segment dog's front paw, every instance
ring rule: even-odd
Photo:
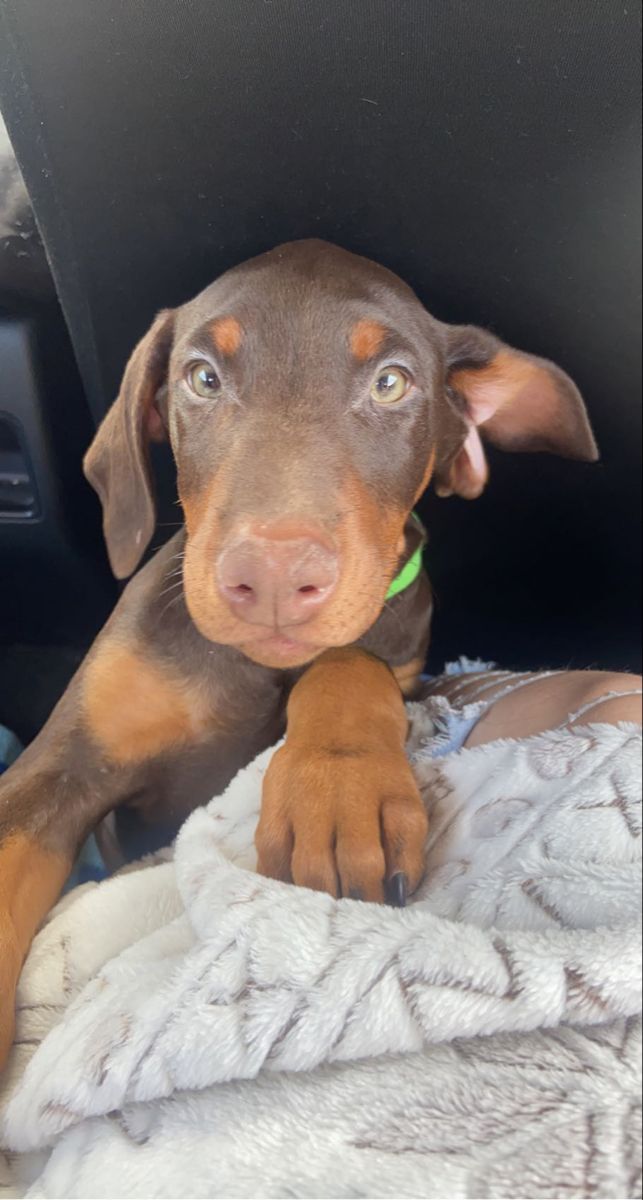
[[[368,750],[346,746],[323,750],[299,745],[291,748],[287,742],[274,756],[265,775],[261,815],[256,837],[259,871],[264,875],[339,896],[403,906],[422,878],[428,821],[415,779],[402,749]]]

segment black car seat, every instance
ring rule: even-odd
[[[26,742],[37,732],[82,657],[97,627],[112,607],[117,592],[100,548],[100,514],[83,486],[79,470],[80,455],[92,431],[92,423],[46,256],[23,180],[0,115],[0,725],[7,724]]]
[[[180,303],[230,265],[282,241],[315,234],[380,260],[409,280],[429,308],[443,319],[484,324],[515,345],[558,361],[576,379],[587,401],[603,456],[600,466],[584,466],[537,457],[492,456],[492,485],[477,504],[427,497],[420,508],[432,532],[428,558],[438,603],[431,663],[465,651],[518,667],[565,663],[635,668],[639,663],[640,359],[640,7],[603,0],[402,0],[233,0],[158,0],[145,4],[116,0],[5,0],[0,9],[0,102],[46,247],[94,422],[98,421],[113,397],[127,355],[159,307]]]

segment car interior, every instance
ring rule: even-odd
[[[425,0],[305,3],[284,0],[276,14],[270,1],[122,4],[120,0],[6,0],[0,8],[0,528],[0,720],[25,744],[36,735],[120,593],[107,565],[98,501],[82,474],[81,456],[114,397],[129,353],[160,308],[182,303],[228,268],[283,241],[316,236],[376,259],[408,280],[428,309],[443,321],[482,324],[512,345],[558,362],[578,384],[587,404],[602,457],[597,465],[490,451],[491,484],[476,503],[425,495],[418,508],[430,535],[425,558],[437,598],[428,668],[463,654],[519,669],[561,666],[640,670],[640,211],[639,12],[609,0],[564,4],[441,0],[438,20]],[[153,550],[174,531],[179,519],[169,450],[153,449],[160,512]]]

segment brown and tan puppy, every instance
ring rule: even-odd
[[[115,809],[111,838],[127,857],[149,842],[169,839],[189,812],[224,787],[236,771],[287,729],[287,739],[267,773],[257,843],[261,871],[340,895],[402,903],[420,880],[427,821],[404,752],[406,726],[401,687],[410,692],[424,661],[432,605],[425,575],[386,603],[388,586],[422,539],[409,512],[432,478],[440,493],[479,496],[488,475],[480,436],[508,450],[542,450],[591,461],[597,453],[580,395],[566,374],[550,363],[513,350],[478,328],[445,326],[431,317],[406,285],[385,269],[330,245],[314,241],[286,245],[230,271],[193,301],[158,316],[128,363],[121,390],[87,454],[85,469],[103,504],[105,536],[113,569],[121,579],[133,573],[153,533],[155,519],[147,456],[149,438],[170,437],[186,525],[130,582],[111,618],[41,734],[0,782],[0,1057],[11,1041],[15,984],[33,933],[60,891],[83,838]]]

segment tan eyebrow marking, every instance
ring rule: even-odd
[[[371,319],[362,319],[355,324],[350,334],[350,345],[353,355],[361,362],[365,361],[377,353],[386,335],[386,330],[378,321]]]
[[[234,355],[239,349],[243,334],[239,321],[233,317],[218,318],[212,325],[212,334],[217,348],[223,355],[228,356]]]

